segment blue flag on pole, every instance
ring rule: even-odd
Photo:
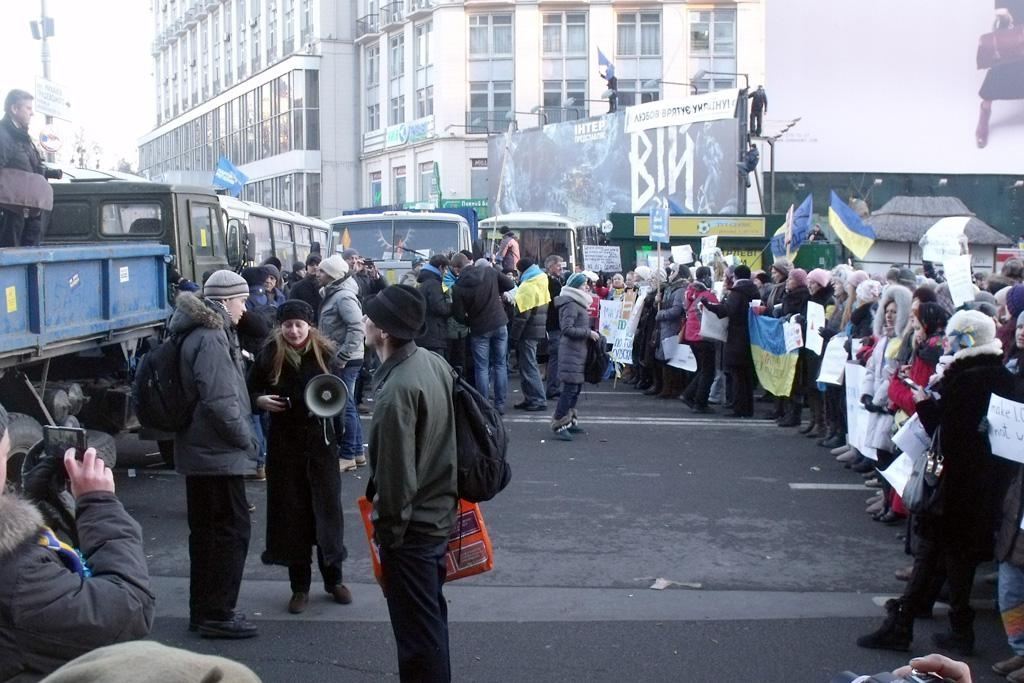
[[[606,57],[599,47],[597,50],[599,67],[606,67],[605,80],[615,77],[615,68],[613,63]]]
[[[248,177],[235,166],[225,157],[220,157],[213,179],[213,187],[227,189],[233,196],[238,197],[241,193],[244,186],[248,181]]]
[[[813,210],[812,196],[809,194],[801,204],[794,210],[791,205],[790,211],[787,215],[787,222],[775,232],[770,241],[770,246],[774,257],[778,258],[797,252],[802,244],[806,242],[811,231],[811,222]]]

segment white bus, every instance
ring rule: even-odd
[[[412,262],[418,259],[428,259],[435,254],[449,255],[459,251],[472,249],[472,238],[469,225],[465,218],[456,214],[433,212],[388,211],[380,213],[354,214],[327,219],[330,229],[330,252],[339,254],[350,247],[356,249],[362,258],[371,259],[391,283],[399,282],[403,274],[411,268]]]
[[[280,259],[284,272],[290,272],[293,264],[298,261],[304,262],[311,253],[325,253],[330,237],[330,227],[326,222],[293,212],[274,209],[225,195],[218,195],[225,223],[230,228],[234,222],[241,230],[247,232],[255,247],[255,263],[262,263],[272,255]]]
[[[479,230],[485,252],[490,253],[495,250],[502,237],[498,229],[506,225],[516,233],[520,246],[520,256],[536,260],[543,267],[543,261],[548,255],[557,254],[568,262],[570,273],[578,263],[582,265],[581,244],[584,225],[567,217],[553,213],[531,212],[522,212],[490,217],[479,222]]]

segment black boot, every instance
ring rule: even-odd
[[[913,640],[913,615],[902,600],[891,599],[886,602],[887,617],[880,628],[873,632],[860,637],[856,641],[858,646],[871,649],[878,649],[902,651],[908,651]]]
[[[821,446],[828,448],[836,448],[845,444],[846,442],[846,435],[840,431],[838,431],[831,437],[820,443]]]
[[[937,648],[964,657],[968,657],[974,655],[974,642],[975,638],[973,626],[973,609],[966,614],[956,615],[950,612],[950,631],[946,633],[936,633],[931,637]]]
[[[653,382],[643,393],[648,396],[654,396],[660,394],[663,388],[664,383],[663,370],[662,365],[656,365],[652,368]]]
[[[786,410],[784,416],[776,423],[780,427],[798,427],[801,423],[802,406],[799,399],[790,398],[786,403]]]

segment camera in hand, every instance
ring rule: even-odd
[[[87,430],[80,428],[43,426],[43,448],[47,456],[63,461],[64,455],[68,449],[74,448],[76,458],[81,461],[87,448]]]
[[[61,169],[57,168],[44,167],[44,177],[49,180],[58,180],[62,179],[63,175],[63,171]]]
[[[830,683],[940,683],[945,682],[954,683],[949,679],[943,678],[935,674],[915,671],[904,677],[895,675],[889,672],[878,673],[872,676],[845,671],[832,678]]]

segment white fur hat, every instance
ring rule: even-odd
[[[979,311],[971,310],[963,310],[955,313],[949,320],[945,329],[945,336],[950,340],[951,349],[954,353],[954,359],[986,354],[1002,354],[1002,343],[996,337],[996,328],[993,319]]]

